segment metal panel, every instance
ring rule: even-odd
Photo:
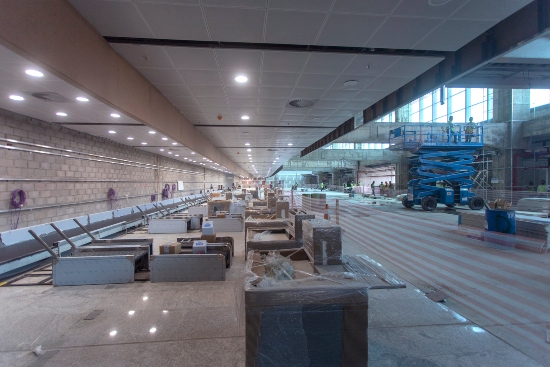
[[[100,256],[78,257],[67,257],[54,260],[53,267],[53,286],[82,285],[124,283],[130,283],[134,282],[134,263],[133,256],[117,255],[119,256]]]
[[[187,228],[190,217],[185,219],[154,219],[150,221],[148,229],[148,233],[187,233]]]
[[[219,254],[203,254],[199,255],[187,254],[180,255],[174,254],[168,255],[159,255],[151,256],[151,282],[182,282],[205,281],[224,281],[226,272],[225,257]]]

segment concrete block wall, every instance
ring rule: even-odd
[[[161,201],[161,193],[165,184],[173,184],[179,181],[184,181],[184,190],[175,192],[173,197],[181,197],[220,185],[229,186],[236,180],[233,176],[210,170],[120,144],[101,138],[0,109],[0,138],[11,139],[18,142],[0,141],[0,146],[11,146],[22,150],[0,149],[0,231],[10,230],[10,196],[12,191],[18,189],[24,190],[26,194],[26,202],[24,208],[20,211],[19,228],[110,210],[111,204],[106,195],[110,187],[117,192],[119,206],[124,207],[151,202],[151,194],[157,194],[157,199]],[[22,142],[45,145],[53,148],[38,147],[21,144]],[[200,173],[196,175],[176,171],[187,170]],[[136,163],[124,165],[122,160],[132,161]],[[29,150],[37,150],[44,153],[29,152]]]

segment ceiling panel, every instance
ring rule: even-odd
[[[442,24],[436,28],[422,40],[413,46],[414,49],[432,49],[446,51],[455,51],[494,25],[495,21],[473,20],[447,20]]]
[[[173,66],[170,60],[165,53],[162,47],[157,46],[141,45],[118,44],[111,46],[128,61],[136,67],[161,68],[172,68]]]
[[[261,87],[288,87],[293,88],[296,84],[301,74],[295,73],[286,73],[266,72],[261,73]]]
[[[329,10],[333,1],[334,0],[302,0],[298,1],[294,0],[269,0],[269,8],[272,9],[302,10],[311,11],[319,11],[324,12]]]
[[[148,68],[137,68],[140,73],[146,78],[154,84],[176,84],[180,83],[184,81],[175,69]]]
[[[369,90],[390,91],[394,91],[401,87],[411,80],[411,78],[389,77],[380,77],[375,80],[367,87]]]
[[[450,1],[443,5],[436,6],[430,5],[428,1],[424,0],[409,0],[405,1],[402,1],[400,5],[394,10],[393,15],[404,16],[429,17],[432,18],[447,18],[459,8],[471,0],[456,0]],[[487,0],[473,0],[478,2],[482,2]]]
[[[337,0],[332,10],[335,12],[362,13],[369,14],[383,14],[385,15],[390,14],[397,4],[401,2],[401,0]]]
[[[226,0],[202,0],[202,4],[207,5],[211,5],[228,6],[228,5],[236,7],[249,7],[266,8],[266,0],[232,0],[230,3]]]
[[[145,38],[153,36],[142,17],[140,15],[133,3],[129,2],[96,1],[92,0],[69,0],[72,5],[85,17],[100,34],[105,35],[123,37],[141,37]]]
[[[260,94],[260,98],[267,99],[267,98],[278,99],[288,99],[294,90],[291,88],[277,88],[261,87],[259,90]]]
[[[394,48],[405,49],[410,48],[421,40],[427,33],[431,31],[443,21],[439,19],[412,18],[394,17],[390,17],[379,29],[373,37],[366,44],[367,47]]]
[[[357,95],[358,91],[352,90],[330,90],[325,94],[324,99],[335,100],[343,100],[345,101],[353,99],[354,96]]]
[[[174,4],[154,3],[138,3],[136,5],[154,34],[156,38],[173,39],[208,40],[208,35],[200,7],[198,6],[183,6]]]
[[[507,17],[533,1],[534,0],[516,0],[512,1],[492,0],[477,0],[475,1],[471,0],[464,6],[455,12],[452,16],[452,18],[472,19],[481,20],[490,20],[499,21]]]
[[[186,83],[190,85],[212,85],[221,86],[222,82],[218,70],[200,70],[180,69],[176,69]]]
[[[339,54],[313,53],[310,57],[306,66],[304,70],[305,73],[316,74],[326,74],[339,75],[350,63],[355,57],[355,55]]]
[[[377,29],[386,18],[385,16],[369,15],[347,14],[332,13],[328,19],[317,42],[315,43],[322,45],[347,46],[352,46],[359,47],[364,45],[373,35]]]
[[[226,86],[225,89],[226,93],[229,98],[256,98],[256,100],[259,96],[259,88],[252,87],[236,86]]]
[[[326,13],[304,12],[300,12],[273,10],[269,10],[268,13],[265,40],[265,42],[271,43],[294,44],[314,44],[317,37],[326,17]],[[293,3],[301,3],[301,1],[293,1]]]
[[[383,74],[385,76],[414,78],[429,69],[433,66],[438,64],[444,58],[432,58],[410,57],[403,57],[395,63],[386,70]]]
[[[192,94],[191,90],[185,85],[181,84],[155,84],[155,87],[164,95],[169,97],[170,96],[191,96]]]
[[[221,70],[228,70],[237,73],[243,71],[253,71],[260,72],[261,70],[262,51],[256,50],[243,50],[221,49],[217,49],[215,52],[217,56],[219,64]]]
[[[205,7],[204,10],[206,17],[211,38],[215,40],[223,41],[244,42],[263,42],[263,35],[265,12],[263,9],[213,7]]]
[[[213,50],[204,48],[176,47],[163,47],[176,68],[199,70],[217,70],[217,65],[215,55]]]
[[[331,87],[338,77],[334,75],[314,74],[302,74],[296,86],[298,88],[308,88],[327,89]]]
[[[397,56],[366,55],[358,55],[345,70],[345,74],[355,75],[374,76],[378,76],[382,74],[387,68],[397,61],[401,57]]]
[[[326,91],[323,89],[315,89],[299,88],[295,88],[291,96],[292,99],[320,99]]]
[[[215,86],[195,85],[188,85],[189,88],[195,97],[225,97],[225,93],[223,87],[221,86]]]
[[[262,72],[274,72],[297,73],[301,72],[311,53],[301,52],[270,51],[263,51],[263,57]]]
[[[288,99],[274,99],[276,98],[271,99],[263,98],[259,98],[258,102],[258,106],[261,107],[283,107],[288,103]],[[260,88],[260,94],[262,97],[262,88]]]

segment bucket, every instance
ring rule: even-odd
[[[493,209],[485,209],[485,229],[491,231],[510,234],[516,234],[516,223],[515,210]]]

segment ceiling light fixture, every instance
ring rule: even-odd
[[[112,130],[111,130],[107,132],[111,134],[116,134],[116,131]]]
[[[169,139],[165,137],[163,137],[162,140],[166,140],[165,141]]]
[[[143,142],[140,144],[144,145],[147,145],[147,142]]]
[[[61,112],[57,112],[56,115],[59,116],[63,117],[67,116],[67,113]]]
[[[168,154],[172,154],[172,152],[168,152]]]
[[[191,152],[192,155],[193,153],[193,155],[197,153],[193,152]]]
[[[16,101],[23,101],[24,99],[24,98],[18,95],[10,95],[9,98]]]
[[[177,145],[177,143],[175,142],[173,142],[172,145]]]
[[[88,102],[89,100],[88,98],[82,97],[76,97],[76,100],[82,102]]]
[[[126,138],[129,140],[133,140],[135,138],[131,137]]]
[[[247,77],[243,75],[238,75],[240,76],[235,77],[235,81],[237,81],[239,83],[244,83],[248,81],[248,78]]]
[[[29,69],[25,71],[28,75],[36,77],[42,77],[45,75],[41,72],[36,70],[30,69]]]
[[[177,154],[174,156],[178,157],[181,155]]]
[[[112,331],[108,334],[111,336],[115,336],[117,333],[117,331],[115,330]]]
[[[344,82],[343,85],[345,88],[354,86],[358,84],[358,81],[356,80],[348,80]]]
[[[250,146],[250,143],[245,143],[245,146]]]
[[[111,117],[116,118],[120,118],[121,116],[120,115],[116,113],[114,113],[110,114]]]
[[[293,144],[292,143],[288,143],[288,146],[292,146]]]
[[[251,152],[251,149],[247,149],[247,152]]]
[[[156,131],[149,131],[149,134],[153,134],[152,135],[156,134]]]
[[[240,117],[242,118],[240,119],[245,120],[249,120],[249,116],[245,115],[244,115]]]
[[[161,148],[160,151],[164,152],[163,151],[165,150]]]

